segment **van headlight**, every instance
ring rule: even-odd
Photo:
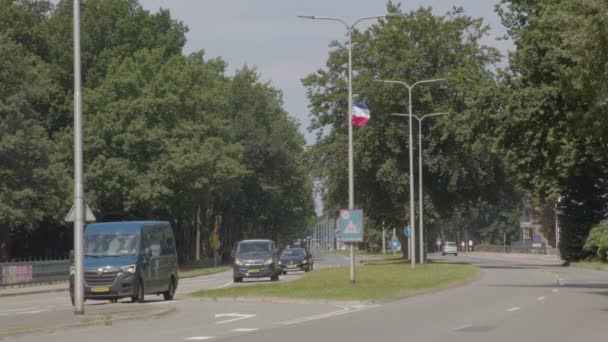
[[[122,272],[127,273],[135,273],[136,271],[136,265],[128,265],[130,266],[125,266],[121,267]]]
[[[69,274],[72,275],[76,274],[75,273],[75,268],[74,266],[70,266]]]
[[[243,264],[241,260],[237,258],[235,258],[235,265],[240,266],[244,265]]]
[[[305,264],[309,262],[307,260],[303,260],[302,263]]]
[[[274,261],[273,258],[271,258],[267,259],[264,263],[265,265],[269,265],[273,264]]]

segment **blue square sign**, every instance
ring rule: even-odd
[[[363,218],[363,209],[340,209],[340,222],[341,234],[342,242],[363,242],[364,235]]]

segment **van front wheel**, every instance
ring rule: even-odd
[[[132,302],[144,303],[144,288],[142,280],[141,279],[137,281],[136,286],[136,292],[134,296],[132,297],[131,298]]]
[[[164,300],[173,300],[176,288],[175,287],[175,282],[173,278],[172,277],[169,283],[169,289],[165,292],[163,294]]]

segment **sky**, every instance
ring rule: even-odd
[[[301,79],[323,67],[330,51],[328,45],[333,40],[345,40],[346,32],[344,26],[336,22],[300,19],[297,15],[310,15],[339,17],[351,22],[360,17],[386,14],[386,0],[140,0],[145,9],[155,12],[160,8],[169,9],[173,17],[189,27],[184,54],[204,50],[207,58],[220,57],[228,63],[227,75],[231,75],[245,64],[256,68],[263,81],[268,81],[283,92],[285,109],[301,123],[301,129],[309,145],[315,142],[315,134],[307,130],[310,121],[306,88],[302,86]],[[510,41],[495,39],[505,34],[505,29],[493,9],[498,0],[410,0],[392,2],[401,4],[402,10],[413,10],[421,6],[433,8],[433,12],[438,15],[444,14],[455,6],[463,7],[466,15],[481,19],[492,28],[491,35],[484,40],[483,44],[498,48],[505,56],[513,47]],[[363,23],[356,27],[362,29],[374,22]]]

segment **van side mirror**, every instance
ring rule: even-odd
[[[69,253],[69,260],[72,261],[74,260],[74,250],[70,250]]]

